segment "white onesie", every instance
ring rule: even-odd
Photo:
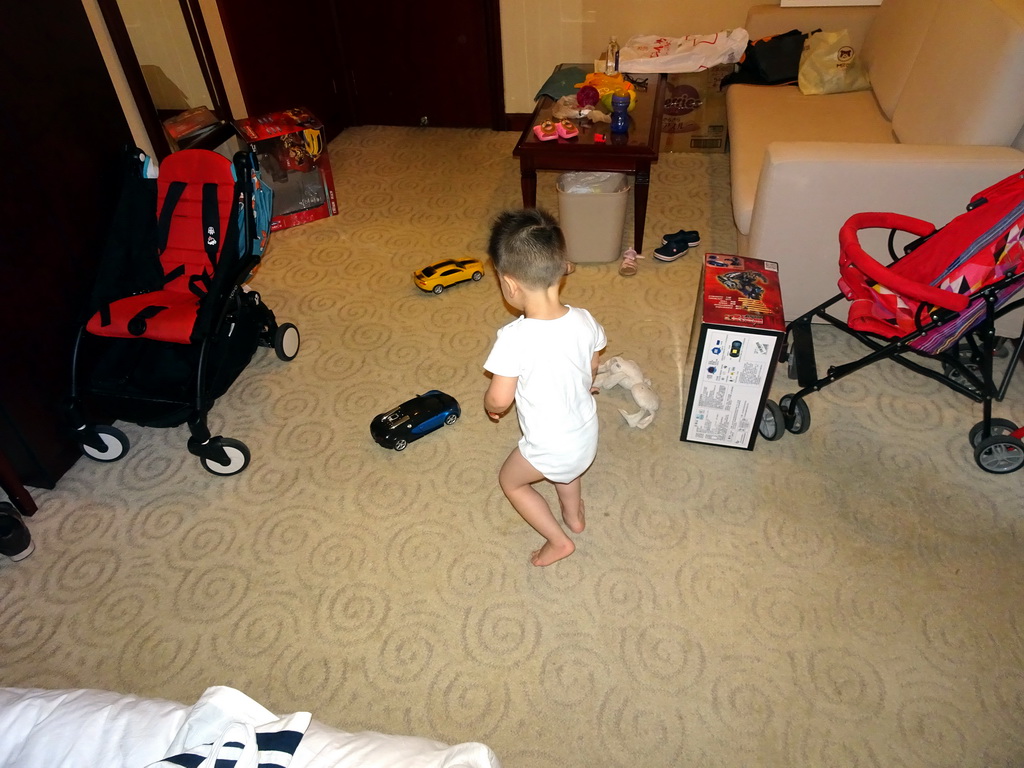
[[[515,396],[518,418],[523,435],[519,444],[522,455],[550,481],[568,483],[582,474],[593,461],[597,451],[598,422],[594,398],[590,391],[593,379],[591,365],[594,353],[604,348],[606,341],[605,331],[586,309],[567,307],[568,312],[560,318],[549,320],[530,319],[522,316],[500,329],[495,343],[483,367],[495,375],[518,378]]]

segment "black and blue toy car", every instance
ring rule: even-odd
[[[374,440],[381,446],[398,451],[404,450],[408,444],[446,425],[454,424],[461,415],[461,409],[454,397],[437,390],[432,390],[415,397],[390,410],[375,417],[371,422],[370,431]]]

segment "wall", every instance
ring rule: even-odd
[[[637,34],[680,36],[687,34],[707,34],[742,26],[748,9],[758,0],[637,0],[627,3],[617,0],[501,0],[501,15],[506,113],[533,112],[534,95],[557,63],[564,62],[591,62],[604,50],[610,35],[615,35],[620,43]]]
[[[741,26],[748,10],[758,0],[635,0],[631,4],[615,0],[500,0],[505,96],[505,112],[526,113],[533,111],[535,94],[557,63],[573,61],[592,61],[604,48],[610,35],[616,35],[621,43],[637,33],[679,36],[686,34],[705,34]],[[231,108],[237,118],[247,113],[233,68],[215,0],[200,0]],[[83,0],[139,146],[148,150],[148,141],[113,51],[95,0]]]
[[[128,32],[144,72],[157,109],[178,110],[211,105],[209,93],[194,53],[188,31],[182,19],[182,10],[177,0],[119,0],[118,4]]]

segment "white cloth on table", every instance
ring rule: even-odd
[[[688,35],[676,38],[651,35],[641,35],[630,38],[620,51],[620,71],[627,73],[669,73],[696,72],[721,64],[736,64],[745,52],[749,37],[746,29],[738,28],[709,35]]]

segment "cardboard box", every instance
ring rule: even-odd
[[[236,122],[237,128],[246,139],[257,156],[263,172],[263,179],[274,192],[271,231],[299,225],[337,214],[338,210],[332,172],[327,151],[324,128],[321,122],[306,109],[296,108],[255,118],[246,118]]]
[[[219,124],[218,118],[207,107],[203,106],[184,111],[162,122],[169,137],[176,141],[195,135],[215,127]]]
[[[753,448],[785,334],[785,324],[777,263],[720,254],[706,254],[701,275],[701,297],[696,306],[688,356],[691,373],[681,440],[749,450]]]
[[[734,71],[735,64],[722,64],[699,72],[689,73],[672,73],[667,75],[660,148],[661,152],[705,152],[720,153],[726,150],[727,127],[725,95],[720,88],[723,78]]]

